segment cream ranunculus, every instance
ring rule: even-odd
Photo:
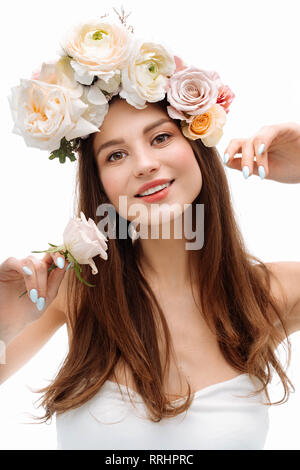
[[[204,113],[194,117],[193,121],[188,123],[184,121],[181,121],[181,124],[183,135],[189,139],[194,140],[201,139],[205,146],[210,147],[217,145],[223,134],[223,128],[225,124],[226,120],[226,113],[223,108],[223,107],[218,104],[214,104],[209,110]]]
[[[12,88],[9,101],[14,122],[14,127],[13,132],[22,136],[28,146],[35,147],[52,152],[60,148],[60,141],[64,137],[69,141],[76,138],[87,135],[94,132],[98,132],[98,128],[93,124],[82,117],[88,107],[76,94],[74,96],[74,90],[63,87],[38,80],[33,80],[21,79],[19,86]]]
[[[91,85],[95,76],[99,77],[106,82],[113,78],[115,74],[120,74],[121,69],[127,65],[131,50],[132,39],[131,35],[123,25],[118,25],[103,21],[92,21],[79,24],[67,33],[61,44],[64,52],[72,58],[71,65],[74,69],[75,73],[75,79],[79,82],[85,85]]]
[[[63,242],[65,247],[79,264],[89,264],[92,269],[92,274],[97,274],[98,272],[96,265],[92,258],[98,255],[103,259],[107,261],[107,239],[104,235],[98,228],[95,223],[90,217],[87,222],[87,220],[83,212],[80,213],[80,218],[77,217],[70,220],[65,229],[63,235]]]
[[[136,40],[128,67],[122,70],[122,87],[119,95],[127,101],[131,105],[139,109],[144,109],[146,106],[146,102],[156,102],[164,99],[167,90],[168,78],[175,72],[176,66],[173,54],[162,45],[151,42],[143,42],[140,40]]]

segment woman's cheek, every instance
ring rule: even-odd
[[[182,146],[177,148],[175,152],[176,153],[172,152],[172,155],[173,163],[176,163],[176,166],[186,168],[192,166],[194,167],[195,163],[195,156],[193,151],[189,145],[190,144],[183,144]]]

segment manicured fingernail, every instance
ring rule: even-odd
[[[229,159],[229,155],[230,154],[226,153],[223,158],[224,165],[225,163],[226,165]]]
[[[38,299],[36,304],[39,311],[43,310],[45,303],[45,299],[42,297],[38,298]]]
[[[28,267],[24,266],[22,268],[25,273],[25,274],[30,275],[34,274],[32,272]]]
[[[65,263],[63,258],[62,257],[58,257],[56,260],[56,263],[59,268],[62,269],[64,268],[64,263]]]
[[[260,165],[258,168],[258,172],[261,179],[264,179],[265,177],[265,171],[264,167]]]
[[[36,303],[38,299],[38,293],[36,289],[31,289],[29,295],[30,293],[30,297],[33,303]]]
[[[258,155],[260,155],[264,152],[265,146],[265,144],[261,144],[259,147],[258,151]]]
[[[244,166],[242,170],[244,178],[247,179],[250,173],[249,167],[248,166]]]
[[[70,263],[66,269],[67,272],[68,270],[71,266],[72,266],[73,262],[70,262]]]

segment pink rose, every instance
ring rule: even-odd
[[[235,95],[229,87],[230,86],[224,85],[219,90],[219,92],[217,100],[217,104],[219,104],[223,107],[227,114],[229,111],[229,107],[231,103],[235,97]]]
[[[176,119],[187,120],[188,122],[192,120],[191,116],[200,115],[212,107],[216,102],[218,95],[218,91],[221,85],[221,81],[219,75],[215,72],[201,70],[193,66],[190,66],[175,73],[170,79],[168,85],[167,96],[168,102],[171,104],[167,108],[168,113],[171,118]]]
[[[177,73],[177,72],[185,69],[188,67],[183,63],[182,59],[177,56],[174,56],[175,64],[176,64],[176,68],[175,73]]]

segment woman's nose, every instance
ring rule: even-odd
[[[137,158],[136,161],[136,165],[134,170],[134,174],[137,178],[139,176],[148,175],[154,173],[159,169],[160,165],[158,161],[144,155],[142,158]]]

